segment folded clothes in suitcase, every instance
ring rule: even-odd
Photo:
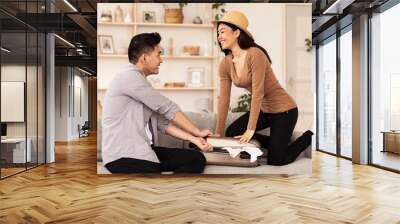
[[[253,140],[247,143],[240,144],[237,139],[226,137],[208,137],[207,142],[211,144],[214,148],[212,152],[202,152],[206,159],[208,165],[235,166],[244,167],[254,167],[258,166],[265,157],[265,152],[261,149],[260,145],[257,141]],[[258,156],[251,161],[251,156],[248,152],[244,151],[240,152],[240,154],[232,158],[233,151],[237,151],[237,148],[239,152],[244,149],[249,149],[250,153],[256,152],[260,148],[262,155],[257,153],[252,157]],[[223,148],[229,148],[230,152],[226,149]]]

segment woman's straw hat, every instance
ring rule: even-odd
[[[245,15],[242,13],[238,11],[229,11],[224,15],[222,19],[217,22],[223,22],[235,25],[236,26],[246,33],[253,39],[253,37],[249,31],[247,29],[248,25],[248,21]]]

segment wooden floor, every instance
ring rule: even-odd
[[[379,165],[393,169],[398,170],[400,170],[400,155],[398,154],[393,153],[389,152],[383,152],[376,150],[378,151],[374,151],[373,158],[373,163]]]
[[[17,168],[0,168],[1,170],[1,176],[2,178],[5,177],[21,172],[26,170],[26,168],[25,167],[21,168],[19,167]]]
[[[196,176],[123,176],[113,175],[97,176],[96,171],[96,141],[93,136],[67,144],[57,144],[56,163],[40,167],[0,181],[0,223],[158,223],[321,223],[400,223],[400,175],[373,167],[354,165],[349,161],[317,152],[313,154],[313,174],[309,176]]]

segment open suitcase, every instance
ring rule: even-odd
[[[266,160],[265,155],[266,157],[266,150],[261,149],[260,144],[256,141],[252,140],[248,143],[243,144],[239,144],[237,139],[226,137],[208,137],[207,142],[214,146],[214,150],[211,152],[202,152],[206,159],[208,165],[234,166],[243,167],[255,167],[262,163]],[[227,150],[221,148],[225,147],[242,147],[247,146],[260,148],[260,149],[264,153],[261,157],[260,155],[257,160],[253,162],[250,161],[250,155],[246,152],[242,152],[236,157],[232,158]],[[193,145],[190,146],[193,147]]]

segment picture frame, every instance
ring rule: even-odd
[[[99,47],[101,55],[102,54],[114,54],[115,50],[114,48],[114,44],[112,35],[99,35],[98,37],[99,43]]]
[[[156,12],[154,11],[143,11],[143,22],[146,23],[156,23]]]
[[[197,88],[199,88],[204,87],[205,75],[205,69],[202,67],[189,67],[188,70],[188,87]]]

